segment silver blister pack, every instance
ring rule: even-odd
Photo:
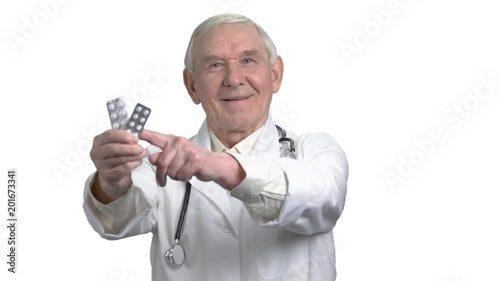
[[[121,97],[108,101],[106,105],[107,105],[108,113],[111,123],[112,128],[115,129],[124,129],[127,122],[129,118],[128,115],[125,101],[123,97]]]
[[[113,129],[119,129],[126,130],[138,136],[140,135],[142,131],[151,112],[151,109],[146,106],[139,103],[136,105],[130,117],[127,112],[127,106],[124,97],[119,97],[111,100],[106,103],[106,104],[111,125]]]

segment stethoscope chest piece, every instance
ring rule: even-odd
[[[183,265],[183,264],[185,260],[185,253],[183,248],[179,243],[178,245],[178,241],[175,241],[174,245],[165,253],[166,259],[167,257],[168,262],[179,266]]]

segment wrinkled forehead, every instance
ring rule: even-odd
[[[267,56],[264,41],[260,35],[256,27],[253,25],[241,23],[237,23],[235,24],[222,24],[213,28],[196,38],[194,45],[193,52],[195,64],[197,60],[206,56],[221,56],[236,55],[251,50],[259,52]]]

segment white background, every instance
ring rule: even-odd
[[[273,103],[274,120],[294,132],[325,131],[334,136],[344,148],[350,164],[349,190],[345,210],[335,229],[338,281],[380,280],[387,281],[477,281],[500,280],[500,191],[499,169],[500,149],[500,86],[492,87],[492,93],[480,100],[473,96],[477,87],[482,87],[479,77],[500,82],[499,6],[488,0],[460,1],[403,0],[394,2],[398,9],[380,25],[373,16],[388,8],[390,0],[325,1],[243,0],[169,1],[69,1],[51,7],[49,17],[40,4],[51,1],[2,1],[0,8],[0,90],[2,99],[1,170],[4,176],[0,215],[7,224],[6,169],[16,168],[18,172],[18,275],[7,273],[6,261],[8,229],[0,227],[1,280],[84,280],[114,281],[150,280],[149,250],[151,235],[110,242],[100,238],[88,224],[82,208],[83,183],[94,168],[88,154],[92,137],[108,124],[105,101],[121,95],[150,106],[154,111],[148,123],[149,129],[188,136],[196,132],[204,116],[201,108],[191,104],[182,82],[183,57],[192,30],[204,19],[223,10],[243,13],[258,22],[273,38],[285,63],[284,82]],[[154,89],[139,95],[135,92],[148,74],[147,68],[168,72],[168,77],[162,77]],[[432,137],[434,130],[441,130],[440,142],[421,148],[415,144]],[[401,177],[391,186],[385,177],[388,173]],[[340,46],[356,48],[356,52],[346,56]],[[465,102],[463,117],[452,111]],[[400,163],[410,160],[414,163],[412,170]],[[372,34],[363,41],[358,30]],[[27,21],[39,25],[29,31]]]

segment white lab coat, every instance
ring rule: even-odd
[[[294,136],[297,159],[279,158],[278,132],[270,117],[251,153],[238,159],[249,177],[265,177],[265,165],[278,165],[285,174],[288,184],[287,194],[278,219],[266,221],[254,215],[251,210],[245,207],[245,194],[229,193],[214,182],[202,182],[194,177],[190,180],[192,189],[184,227],[180,242],[186,253],[185,263],[180,267],[167,263],[164,253],[172,246],[185,190],[185,183],[167,179],[167,185],[163,188],[157,187],[153,168],[147,160],[132,173],[133,186],[125,196],[107,205],[102,205],[91,196],[89,189],[93,174],[86,181],[84,195],[84,209],[91,226],[105,239],[117,239],[152,232],[153,236],[150,255],[152,267],[152,280],[256,281],[261,280],[336,280],[335,253],[332,230],[344,207],[348,167],[344,152],[333,138],[326,134],[320,133]],[[210,150],[210,138],[206,120],[191,141]]]

